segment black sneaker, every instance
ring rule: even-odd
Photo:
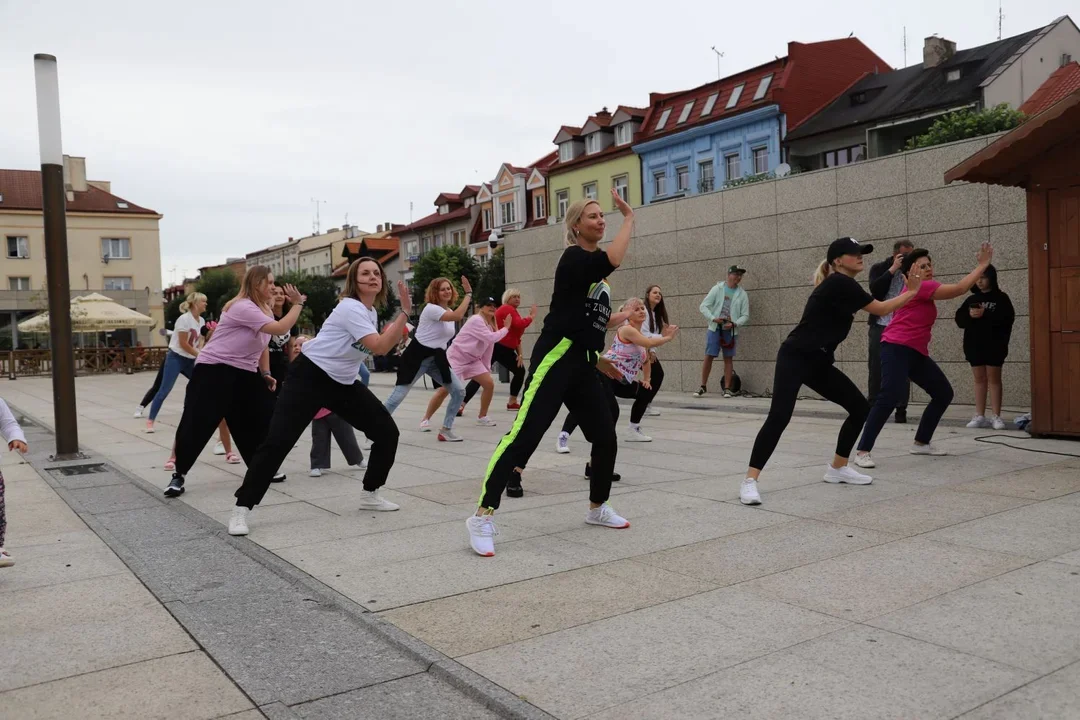
[[[520,498],[525,494],[519,477],[508,483],[506,490],[507,497]]]
[[[274,476],[271,480],[272,483],[280,483],[286,481],[286,473],[281,473]]]
[[[895,412],[894,421],[898,424],[907,424],[907,415],[906,410],[902,409],[897,409]]]
[[[704,385],[699,387],[699,389],[695,392],[693,394],[694,397],[702,397],[707,393],[707,389]]]
[[[185,490],[184,485],[185,480],[183,476],[177,473],[174,473],[169,485],[164,492],[165,497],[177,497],[183,494]]]
[[[586,464],[584,476],[587,479],[591,479],[591,464]],[[613,482],[617,482],[621,480],[621,476],[618,472],[613,472],[612,477]]]

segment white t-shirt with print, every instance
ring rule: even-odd
[[[352,298],[345,298],[340,301],[322,326],[316,337],[303,345],[300,352],[337,382],[346,385],[352,385],[357,379],[360,364],[371,354],[359,340],[372,334],[378,334],[378,314],[374,308],[368,308],[361,302]]]
[[[169,349],[183,357],[194,359],[196,355],[182,350],[180,343],[180,337],[186,336],[191,346],[195,346],[205,321],[202,317],[196,320],[190,312],[185,312],[175,321],[173,333],[170,338]]]
[[[415,336],[416,340],[426,347],[434,349],[446,349],[456,333],[455,323],[451,321],[442,321],[441,318],[448,310],[434,303],[429,303],[421,313],[420,320]]]

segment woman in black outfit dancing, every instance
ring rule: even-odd
[[[906,292],[889,301],[877,301],[854,279],[864,266],[862,256],[873,252],[873,245],[862,245],[852,237],[836,239],[828,248],[827,257],[815,273],[815,288],[808,299],[800,322],[781,346],[777,356],[770,413],[755,440],[746,477],[741,486],[740,499],[743,504],[756,505],[761,503],[757,480],[792,416],[799,390],[804,384],[828,400],[842,406],[849,414],[839,433],[833,461],[826,469],[824,481],[832,483],[869,484],[873,479],[848,467],[848,460],[869,410],[865,397],[850,379],[834,366],[834,350],[847,336],[853,321],[853,314],[860,309],[874,315],[886,315],[905,305],[915,297],[921,282],[916,272],[907,277]]]

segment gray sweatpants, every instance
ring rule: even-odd
[[[363,456],[356,439],[353,427],[336,414],[332,413],[322,418],[312,421],[312,447],[310,453],[310,465],[312,469],[330,469],[331,465],[330,439],[332,434],[345,457],[348,464],[352,466],[358,465],[363,461]]]

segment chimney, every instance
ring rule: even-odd
[[[610,119],[611,115],[606,106],[601,109],[595,116],[599,119]]]
[[[385,231],[389,233],[392,229],[392,225],[389,221],[384,224]]]
[[[924,69],[935,67],[948,60],[956,53],[956,43],[936,36],[931,36],[924,39],[924,58],[923,63]]]
[[[64,155],[63,171],[65,187],[68,194],[68,201],[75,199],[73,193],[80,192],[86,192],[88,188],[85,162],[85,158],[81,157],[75,157]]]
[[[376,233],[380,233],[383,232],[383,226],[382,224],[378,224],[376,229]]]

